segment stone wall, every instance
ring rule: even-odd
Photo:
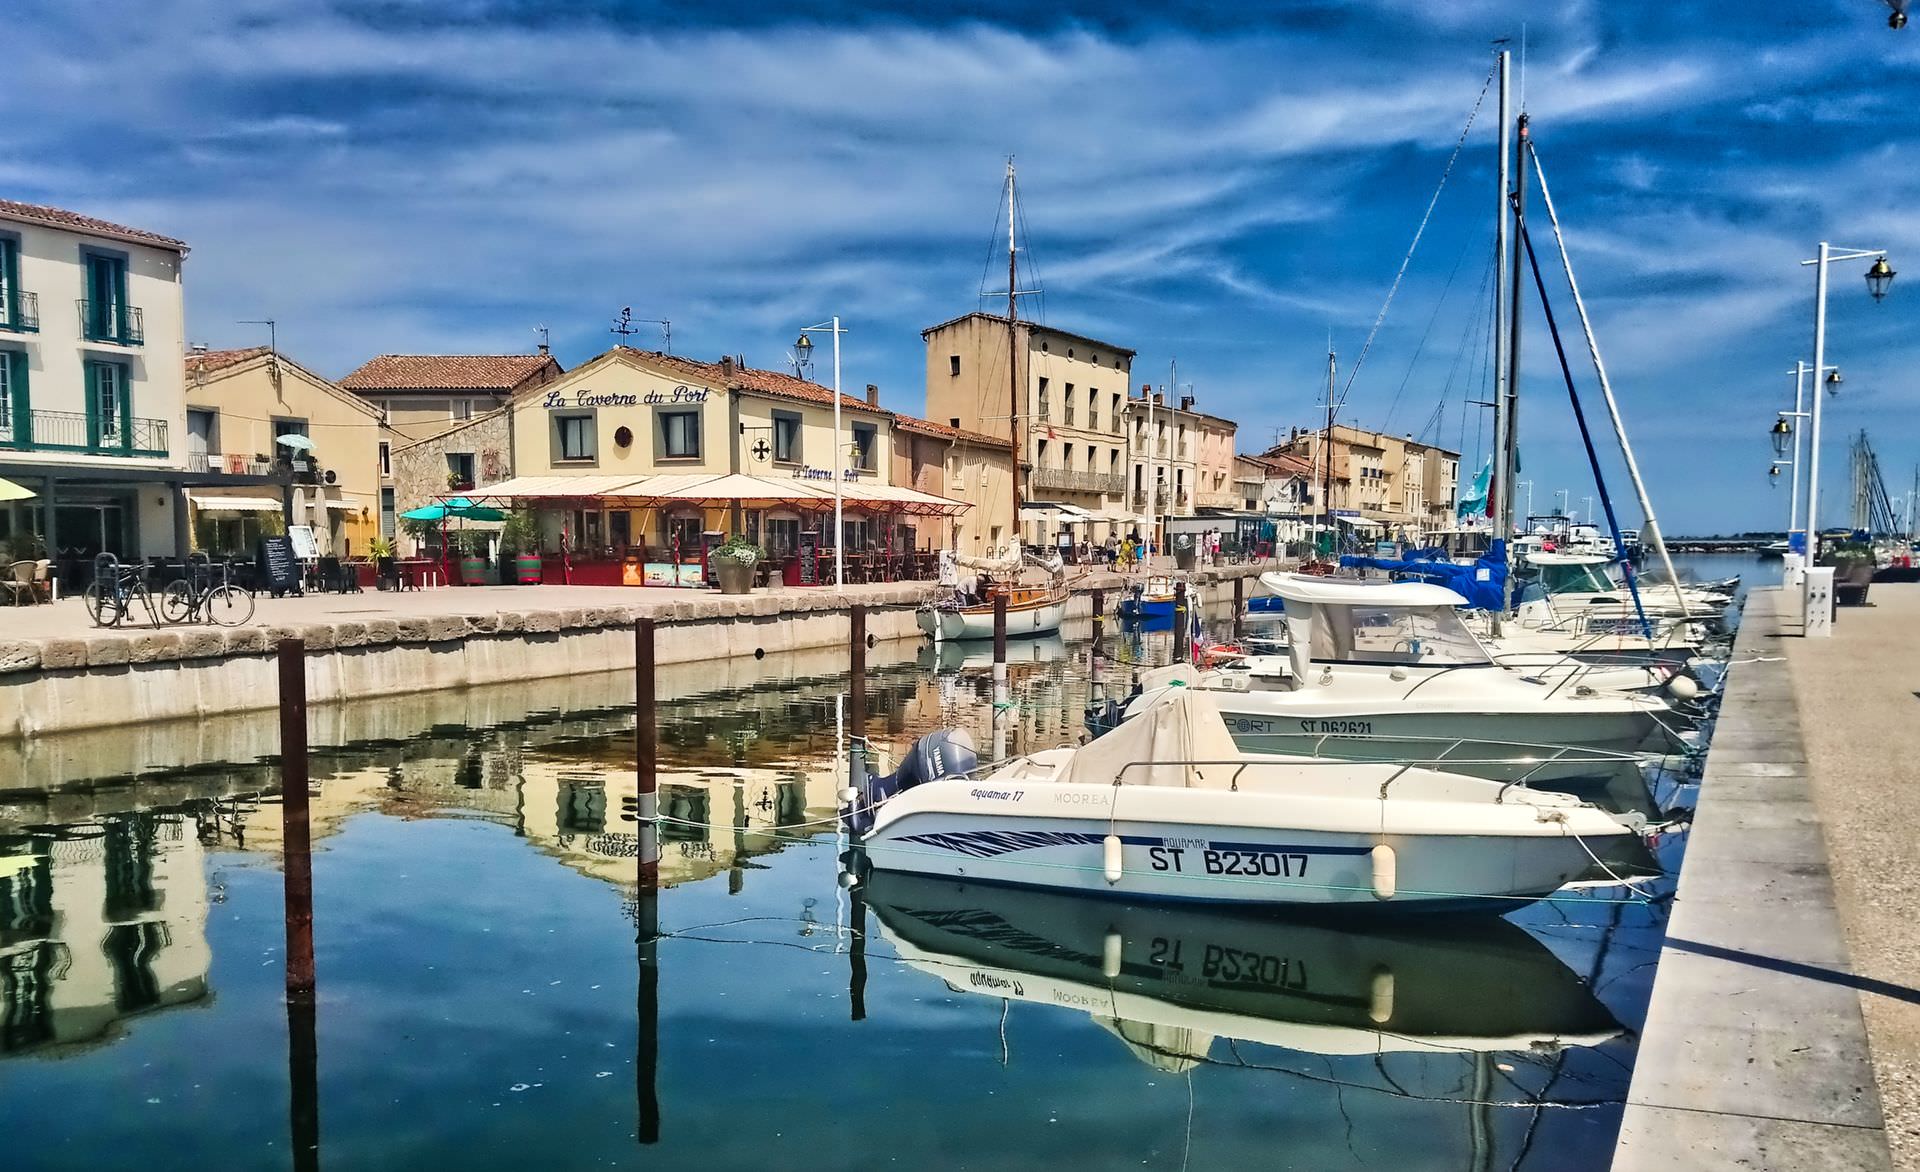
[[[435,437],[392,450],[391,456],[397,515],[425,505],[449,492],[447,456],[452,453],[472,454],[477,486],[501,482],[513,476],[508,413],[496,410],[474,418]],[[395,537],[401,555],[415,554],[414,543],[401,528]]]

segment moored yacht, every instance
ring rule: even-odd
[[[847,815],[872,868],[1127,897],[1265,906],[1331,905],[1498,912],[1551,895],[1636,834],[1643,823],[1560,794],[1409,765],[1250,754],[1239,749],[1207,691],[1167,688],[1116,730],[1080,748],[1051,749],[1009,761],[982,775],[963,734],[935,734],[918,742],[896,774],[866,779]]]

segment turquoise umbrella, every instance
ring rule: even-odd
[[[506,513],[498,509],[476,504],[464,497],[456,497],[440,503],[432,504],[401,513],[404,519],[418,521],[441,521],[452,518],[486,521],[503,521]]]

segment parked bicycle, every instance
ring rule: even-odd
[[[202,622],[223,626],[239,626],[250,620],[254,613],[255,601],[251,592],[233,585],[230,580],[231,565],[223,564],[216,569],[204,554],[196,554],[189,558],[185,577],[167,584],[162,593],[161,612],[169,623]]]
[[[89,615],[97,626],[119,626],[137,602],[142,606],[151,625],[160,625],[161,617],[146,581],[146,566],[137,564],[124,566],[111,553],[101,553],[94,558],[92,581],[83,592],[83,599]]]

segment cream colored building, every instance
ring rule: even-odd
[[[1319,502],[1310,512],[1324,525],[1330,503],[1332,519],[1371,536],[1417,538],[1452,525],[1458,479],[1458,453],[1399,436],[1336,423],[1329,446],[1326,431],[1296,431],[1288,441],[1270,450],[1267,455],[1287,454],[1309,462],[1315,492],[1322,497],[1331,466],[1331,502]]]
[[[931,421],[898,414],[894,421],[894,484],[971,503],[973,507],[954,518],[923,518],[915,523],[923,548],[946,548],[971,556],[986,556],[1005,547],[1013,530],[1012,445],[1009,441]]]
[[[1124,418],[1134,350],[1022,320],[1010,327],[1006,317],[977,312],[922,330],[926,359],[926,412],[930,418],[1001,439],[1013,439],[1016,414],[1021,442],[1021,490],[1026,503],[1052,502],[1065,507],[1053,513],[1023,516],[1022,540],[1031,545],[1052,545],[1063,519],[1073,527],[1073,536],[1098,542],[1127,525],[1128,444]]]
[[[266,346],[236,350],[195,350],[186,359],[188,466],[214,471],[275,470],[291,477],[291,522],[312,527],[321,556],[366,555],[371,539],[378,534],[382,503],[380,411]],[[250,552],[247,522],[263,511],[282,513],[280,495],[212,488],[192,492],[197,547],[215,552]],[[310,450],[286,446],[280,438],[302,436],[314,445]]]
[[[1232,421],[1195,410],[1191,394],[1173,401],[1145,384],[1125,405],[1129,455],[1129,493],[1126,501],[1143,536],[1156,531],[1164,517],[1193,517],[1203,510],[1233,511],[1241,506],[1235,483],[1234,447],[1237,425]]]
[[[893,461],[892,414],[878,407],[876,391],[864,399],[841,395],[841,435],[836,445],[832,390],[811,381],[745,366],[730,357],[714,363],[617,346],[545,385],[523,390],[510,402],[515,477],[571,476],[617,479],[678,473],[743,474],[830,486],[836,477],[850,484],[887,484]],[[778,557],[795,549],[803,526],[820,522],[790,509],[707,509],[693,504],[672,509],[577,508],[547,517],[548,540],[565,524],[570,540],[584,549],[697,548],[703,531],[743,532]],[[870,515],[856,508],[846,514],[848,548],[869,548],[881,541]]]

